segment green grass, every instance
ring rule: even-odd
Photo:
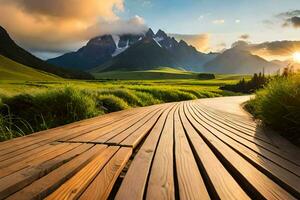
[[[35,81],[40,80],[58,80],[62,79],[57,76],[41,71],[25,66],[7,58],[1,55],[0,56],[0,80],[37,80]]]
[[[65,79],[49,81],[0,80],[0,103],[2,100],[2,105],[0,105],[0,139],[4,140],[42,130],[103,114],[125,109],[132,107],[147,106],[160,103],[195,99],[199,98],[216,97],[226,95],[233,95],[219,89],[220,86],[226,84],[235,84],[239,79],[234,76],[230,75],[230,78],[224,75],[217,75],[216,79],[210,80],[186,79],[176,79],[138,80],[109,80],[87,81],[65,80]],[[189,73],[187,72],[173,70],[177,73]]]
[[[257,92],[255,98],[249,101],[246,108],[258,118],[262,120],[265,124],[280,132],[284,136],[291,140],[293,142],[300,146],[300,75],[294,75],[288,78],[277,78],[269,83],[264,89]]]
[[[177,69],[164,67],[162,68],[158,68],[154,70],[136,71],[114,71],[99,73],[93,73],[94,76],[98,79],[109,79],[128,80],[149,80],[170,79],[196,79],[197,77],[197,73],[190,72],[184,71]]]

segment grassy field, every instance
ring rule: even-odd
[[[197,73],[189,72],[175,69],[171,68],[159,68],[154,70],[138,71],[112,71],[100,73],[91,73],[98,79],[110,79],[129,80],[155,80],[176,79],[196,79],[197,77]]]
[[[1,55],[0,56],[0,80],[24,80],[22,81],[29,80],[46,80],[50,81],[55,80],[61,80],[61,78],[57,77],[57,76],[28,67],[13,61]]]
[[[106,80],[88,81],[68,80],[62,79],[38,81],[14,80],[0,80],[0,140],[5,140],[39,131],[103,114],[133,107],[147,106],[160,103],[188,100],[203,98],[216,97],[236,94],[220,90],[219,87],[225,84],[234,84],[244,76],[230,75],[216,75],[216,79],[206,80],[199,80],[190,78],[180,79],[129,80]],[[175,69],[173,74],[189,74],[189,72],[180,72]],[[161,69],[152,73],[163,73]],[[171,73],[168,68],[167,73]]]

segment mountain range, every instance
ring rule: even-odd
[[[197,51],[194,47],[189,45],[184,41],[182,40],[178,42],[173,38],[169,37],[164,31],[160,30],[155,34],[150,28],[146,33],[135,35],[130,34],[120,35],[107,35],[96,37],[90,40],[86,45],[75,52],[68,53],[53,59],[49,59],[48,62],[55,65],[84,70],[88,70],[92,69],[92,71],[99,70],[127,70],[150,69],[154,67],[162,66],[175,67],[173,68],[181,67],[184,69],[194,71],[202,71],[200,67],[202,65],[206,62],[214,58],[216,54],[205,54]]]
[[[1,55],[11,60],[27,67],[29,67],[46,72],[57,75],[64,78],[81,79],[93,79],[93,78],[89,73],[82,71],[77,71],[60,67],[55,66],[48,63],[36,57],[25,50],[16,44],[11,38],[8,33],[4,28],[0,26],[0,55]]]
[[[10,37],[6,30],[0,26],[0,55],[26,66],[65,78],[82,79],[91,79],[94,77],[89,73],[98,73],[110,71],[130,71],[149,70],[164,67],[169,67],[188,71],[201,72],[250,74],[264,71],[267,73],[273,73],[284,66],[286,62],[278,61],[274,61],[270,62],[258,56],[250,54],[251,52],[234,47],[226,50],[220,53],[204,53],[200,52],[194,47],[182,40],[178,41],[167,35],[164,31],[158,30],[155,34],[150,28],[147,32],[140,34],[104,35],[95,37],[88,41],[86,45],[82,47],[76,52],[70,52],[56,58],[50,59],[46,62],[34,56],[16,44]]]
[[[110,71],[132,71],[153,69],[159,67],[169,67],[181,69],[189,71],[200,72],[229,73],[243,73],[250,74],[264,71],[267,73],[273,73],[283,66],[277,62],[270,62],[245,50],[241,50],[234,47],[221,53],[204,53],[200,52],[194,47],[188,44],[183,40],[178,41],[174,38],[167,35],[164,31],[160,30],[155,34],[150,28],[146,33],[142,34],[109,35],[99,36],[91,39],[86,45],[75,52],[71,52],[58,57],[48,60],[49,63],[67,68],[84,70],[95,73]]]

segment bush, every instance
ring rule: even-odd
[[[261,119],[265,124],[270,126],[277,130],[281,131],[281,133],[288,138],[299,144],[300,144],[300,76],[292,76],[287,78],[277,78],[269,83],[266,88],[262,90],[257,92],[255,98],[248,102],[246,108],[251,112],[257,117]]]
[[[179,90],[169,89],[148,88],[147,88],[143,88],[139,89],[136,90],[140,91],[150,93],[153,97],[163,102],[173,102],[180,101],[197,99],[198,98],[194,95],[190,93],[184,92]]]
[[[73,88],[67,87],[68,88],[57,90],[52,90],[34,95],[24,94],[18,95],[11,98],[3,99],[3,103],[7,106],[1,106],[1,112],[2,116],[10,116],[14,120],[14,124],[20,128],[25,132],[23,133],[28,133],[58,126],[95,116],[101,113],[97,108],[94,100],[89,96]],[[30,128],[24,126],[24,121],[26,124],[30,124]]]
[[[110,95],[110,94],[120,98],[124,100],[126,102],[131,106],[135,107],[136,106],[141,106],[142,104],[142,103],[138,97],[133,93],[133,91],[126,89],[117,89],[115,90],[105,90],[100,92],[100,94]]]
[[[113,95],[99,95],[99,97],[97,99],[97,104],[99,108],[103,108],[107,113],[112,112],[123,110],[129,108],[128,104],[123,100],[120,98]]]
[[[136,91],[135,90],[135,95],[140,99],[141,105],[142,106],[148,106],[161,103],[162,102],[157,99],[153,97],[154,96],[149,93]]]
[[[243,93],[249,94],[254,92],[264,87],[270,80],[270,78],[265,76],[264,74],[259,73],[258,75],[256,74],[255,73],[251,80],[247,81],[245,81],[245,79],[240,80],[237,84],[233,85],[225,85],[220,87],[221,90],[225,90],[234,92]]]
[[[214,74],[202,73],[200,73],[197,75],[198,79],[203,80],[208,80],[215,79],[216,78]]]

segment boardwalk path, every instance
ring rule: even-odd
[[[250,97],[229,97],[165,104],[127,110],[90,119],[5,142],[0,144],[0,199],[102,199],[110,198],[123,199],[252,199],[300,199],[300,169],[299,150],[277,135],[260,129],[240,105]]]

